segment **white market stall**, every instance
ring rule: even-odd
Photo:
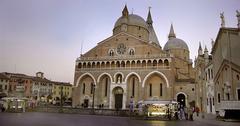
[[[143,102],[144,110],[148,117],[152,117],[161,116],[171,115],[172,118],[177,110],[178,104],[176,101],[168,100],[146,100],[144,101]]]
[[[5,109],[6,110],[18,111],[23,110],[21,111],[25,112],[25,109],[27,105],[28,99],[29,98],[21,97],[5,97],[1,99],[3,102],[3,106]]]

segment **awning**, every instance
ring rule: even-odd
[[[170,100],[146,100],[142,102],[144,103],[142,104],[165,104],[163,105],[172,104],[177,104],[178,102]]]
[[[18,97],[5,97],[1,99],[3,100],[7,100],[5,101],[9,100],[13,101],[16,100],[20,101],[27,100],[29,99],[25,97],[20,98]]]

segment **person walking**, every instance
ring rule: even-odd
[[[190,107],[189,112],[188,110],[189,114],[189,120],[192,121],[193,121],[193,117],[194,107]]]
[[[143,107],[142,103],[139,103],[138,106],[138,114],[141,116],[143,112]]]
[[[196,106],[196,113],[198,117],[199,115],[199,111],[200,111],[198,106],[197,108]]]
[[[134,105],[133,100],[133,96],[131,96],[129,106],[130,111],[130,115],[132,115],[134,111]]]
[[[184,109],[185,119],[188,120],[188,109],[185,105]]]
[[[184,120],[185,119],[185,115],[184,108],[182,106],[180,109],[180,114],[181,120]]]

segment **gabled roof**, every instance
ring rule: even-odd
[[[10,80],[8,79],[11,79],[2,73],[0,73],[0,79]]]
[[[27,79],[31,79],[31,76],[25,75],[26,74],[16,73],[12,73],[5,72],[1,73],[4,74],[4,75],[9,77],[10,79],[13,78],[20,78]]]
[[[51,81],[45,78],[36,77],[32,77],[32,80],[36,82],[42,82],[53,83]]]
[[[69,86],[74,86],[68,82],[57,82],[51,81],[56,85]]]
[[[105,42],[114,38],[117,36],[122,35],[126,35],[133,38],[137,40],[139,40],[139,42],[141,42],[145,44],[149,44],[148,45],[158,49],[162,49],[161,48],[160,46],[156,46],[152,44],[145,40],[139,38],[133,35],[129,34],[125,32],[118,32],[120,33],[111,36],[105,39],[98,43],[97,44],[96,46],[88,51],[84,54],[82,55],[84,58],[84,55],[97,48],[97,47]],[[162,52],[164,52],[163,50]]]

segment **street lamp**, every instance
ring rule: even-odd
[[[63,86],[61,84],[60,89],[60,112],[63,112],[62,108],[63,106],[63,102],[62,104],[63,98]]]
[[[61,86],[60,89],[60,105],[62,108],[63,104],[63,86]]]
[[[94,115],[94,104],[95,92],[95,85],[93,83],[92,88],[93,97],[92,106],[92,112]]]

